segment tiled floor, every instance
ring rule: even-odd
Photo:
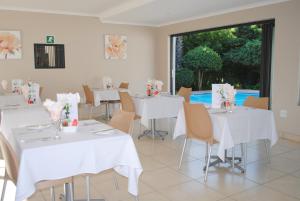
[[[163,141],[159,139],[153,140],[147,137],[137,140],[137,134],[135,134],[134,139],[144,170],[139,183],[140,192],[139,199],[141,201],[246,201],[300,201],[300,143],[296,143],[281,139],[272,149],[272,157],[270,163],[266,162],[266,155],[263,143],[258,141],[248,145],[248,162],[246,174],[242,174],[235,170],[233,171],[227,166],[214,167],[209,169],[208,180],[205,184],[203,180],[204,150],[204,144],[199,142],[190,142],[187,147],[182,166],[179,171],[177,167],[183,140],[182,138],[174,140],[169,136]],[[107,171],[94,176],[91,179],[92,197],[103,198],[108,201],[134,201],[134,198],[127,191],[127,179],[118,175],[119,190],[115,189],[112,171]],[[75,194],[76,198],[85,198],[84,177],[77,177],[75,180]],[[34,194],[29,200],[32,201],[43,201],[50,200],[49,190],[44,190]],[[7,196],[5,200],[10,201],[14,200],[14,186],[10,183]],[[56,194],[62,193],[62,187],[56,187]]]

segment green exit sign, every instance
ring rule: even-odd
[[[54,42],[54,36],[46,36],[46,43],[51,44],[55,43]]]

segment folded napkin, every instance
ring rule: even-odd
[[[8,87],[8,81],[7,80],[3,80],[2,79],[1,84],[3,90],[7,91]]]
[[[59,120],[61,117],[61,113],[64,106],[64,104],[60,102],[56,102],[49,99],[46,99],[44,103],[43,104],[49,112],[52,120],[55,122]]]

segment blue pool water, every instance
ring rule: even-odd
[[[211,104],[212,100],[212,96],[211,92],[203,92],[205,93],[193,94],[191,95],[190,99],[192,103],[196,103]],[[259,91],[255,92],[248,92],[238,91],[235,96],[235,101],[236,105],[240,106],[243,105],[244,102],[248,96],[260,97],[259,96]]]

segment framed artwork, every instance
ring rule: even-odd
[[[22,57],[21,35],[20,31],[0,31],[0,59],[4,60],[11,59],[21,59]]]
[[[105,35],[105,59],[127,59],[127,36],[121,35]]]

